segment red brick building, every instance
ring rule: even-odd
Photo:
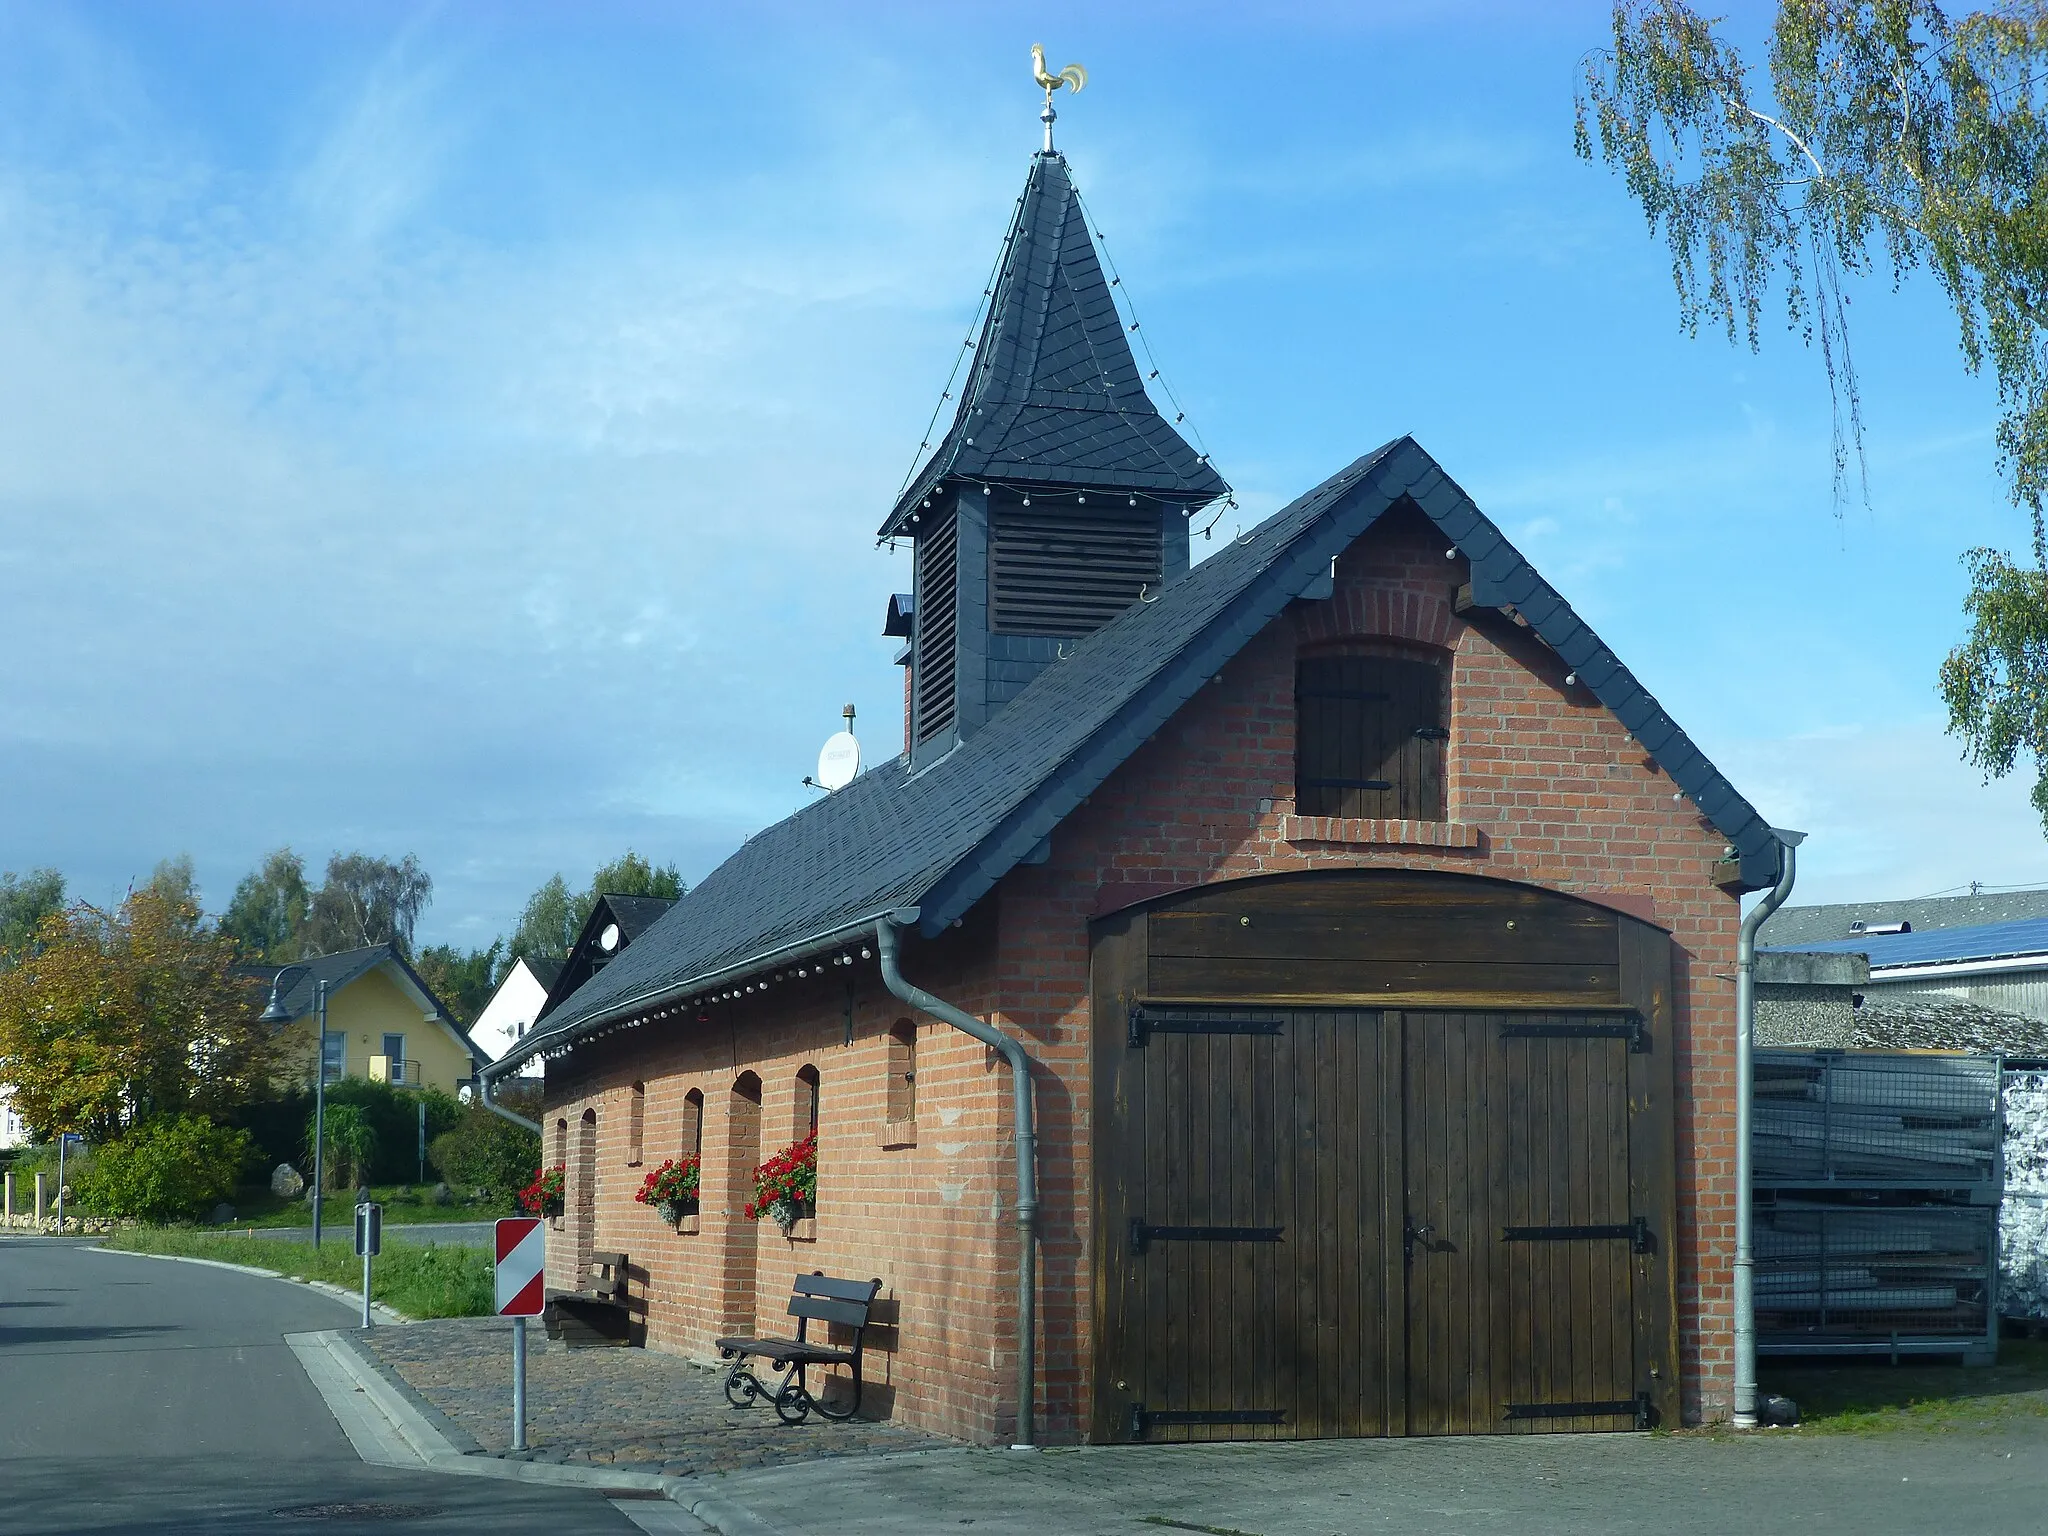
[[[883,1324],[867,1334],[866,1410],[977,1442],[1172,1439],[1616,1428],[1724,1416],[1730,1397],[1734,965],[1740,894],[1776,879],[1779,839],[1422,448],[1404,438],[1367,455],[1204,562],[1189,565],[1189,518],[1228,489],[1150,404],[1059,156],[1035,158],[954,426],[881,530],[915,543],[917,592],[890,608],[906,668],[905,752],[753,839],[547,1014],[521,1044],[546,1059],[548,1157],[568,1167],[568,1210],[550,1239],[550,1283],[572,1289],[593,1249],[630,1255],[632,1305],[650,1346],[709,1358],[717,1336],[779,1330],[792,1276],[804,1270],[883,1281]],[[790,1229],[745,1218],[756,1163],[816,1128],[816,1210]],[[633,1198],[649,1168],[682,1154],[701,1156],[701,1203],[676,1229]],[[1036,1144],[1020,1144],[1014,1062],[1024,1063]],[[1018,1414],[1027,1337],[1032,1414]]]

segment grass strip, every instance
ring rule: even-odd
[[[431,1186],[372,1186],[369,1196],[383,1207],[383,1224],[387,1228],[399,1225],[488,1221],[517,1212],[509,1201],[457,1200],[447,1205],[435,1205],[431,1198]],[[235,1219],[223,1225],[223,1230],[254,1227],[310,1227],[312,1210],[304,1197],[287,1200],[260,1186],[247,1186],[237,1191],[230,1201],[236,1211]],[[345,1231],[352,1225],[355,1199],[353,1191],[331,1193],[323,1200],[323,1224],[330,1229],[339,1226]]]
[[[1762,1389],[1791,1397],[1800,1406],[1803,1431],[1823,1433],[1868,1433],[1911,1429],[1946,1430],[1987,1426],[2009,1419],[2048,1416],[2048,1341],[2004,1339],[1996,1365],[1971,1367],[1951,1364],[1911,1362],[1893,1366],[1878,1358],[1845,1360],[1839,1363],[1769,1361],[1760,1372]]]
[[[493,1261],[489,1249],[395,1241],[388,1236],[372,1270],[372,1298],[412,1318],[486,1316],[493,1312]],[[352,1253],[348,1227],[316,1251],[311,1243],[177,1229],[133,1228],[108,1238],[103,1246],[119,1251],[201,1258],[273,1270],[303,1280],[317,1280],[359,1291],[362,1261]]]

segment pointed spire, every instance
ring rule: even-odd
[[[1063,157],[1048,151],[1035,156],[1006,241],[1003,260],[952,426],[880,528],[883,537],[908,533],[911,516],[949,478],[1031,487],[1118,491],[1198,507],[1228,492],[1229,486],[1157,411],[1145,390]]]

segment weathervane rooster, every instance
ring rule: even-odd
[[[1045,124],[1045,153],[1051,153],[1053,149],[1053,123],[1056,117],[1052,104],[1053,93],[1064,85],[1077,94],[1087,84],[1087,71],[1080,63],[1070,63],[1055,74],[1048,71],[1043,46],[1034,42],[1031,48],[1034,80],[1045,90],[1045,104],[1040,118]]]

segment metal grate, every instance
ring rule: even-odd
[[[1998,1058],[1973,1055],[1758,1051],[1754,1060],[1753,1179],[1759,1187],[1853,1186],[1863,1188],[1955,1189],[1973,1185],[1995,1186],[1999,1173],[2001,1128]]]
[[[1812,1344],[1892,1340],[1948,1340],[1958,1349],[1974,1344],[1988,1333],[1995,1287],[1996,1210],[1985,1206],[1882,1205],[1785,1201],[1755,1209],[1754,1290],[1759,1340],[1784,1353]]]

